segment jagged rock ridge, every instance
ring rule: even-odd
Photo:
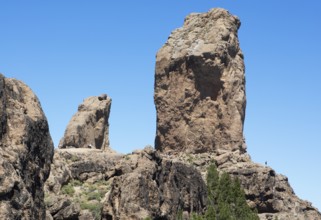
[[[138,219],[150,217],[168,219],[174,219],[180,209],[185,212],[183,213],[188,216],[190,212],[202,212],[206,205],[206,186],[200,174],[193,167],[179,161],[168,160],[150,147],[140,151],[136,151],[128,155],[121,155],[114,152],[99,149],[79,148],[67,148],[65,149],[56,149],[50,175],[45,186],[47,213],[48,219],[83,219],[90,220],[103,218],[101,219]],[[87,129],[78,129],[76,135],[80,137],[87,137]]]
[[[189,152],[193,153],[214,152],[216,148],[231,150],[245,150],[243,135],[243,124],[246,104],[243,54],[239,46],[237,31],[240,26],[240,20],[223,9],[215,9],[203,14],[191,14],[185,19],[184,26],[172,32],[168,40],[156,55],[155,92],[154,98],[157,112],[157,130],[155,144],[156,149],[165,152]]]
[[[184,162],[169,160],[151,148],[148,147],[143,150],[139,150],[127,155],[112,154],[107,152],[94,149],[57,149],[55,152],[54,161],[52,165],[52,171],[45,186],[46,198],[49,219],[82,219],[86,220],[103,219],[143,219],[148,217],[164,219],[174,219],[181,209],[187,217],[192,212],[202,212],[206,205],[206,200],[207,196],[206,187],[201,175],[197,170]],[[93,204],[98,210],[92,209]],[[73,190],[66,191],[67,188]]]
[[[108,121],[110,112],[111,100],[106,94],[99,96],[95,96],[85,99],[83,103],[79,105],[77,113],[73,116],[68,125],[65,132],[64,136],[59,144],[59,148],[91,148],[105,150],[109,150],[109,125]]]
[[[0,74],[0,176],[0,219],[45,219],[45,209],[43,187],[44,183],[49,175],[53,154],[53,145],[49,131],[48,124],[37,97],[33,93],[30,88],[20,81],[13,79],[6,78]]]

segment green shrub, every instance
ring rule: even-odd
[[[90,192],[87,194],[87,198],[90,202],[90,200],[95,200],[100,201],[100,200],[102,197],[101,193],[96,191],[92,192]]]
[[[183,210],[181,209],[179,209],[177,213],[176,220],[183,220]]]
[[[195,214],[197,213],[192,213],[191,220],[205,220],[205,218],[203,216],[199,215]]]
[[[95,203],[87,202],[84,201],[80,203],[80,206],[82,210],[86,210],[85,209],[90,211],[90,212],[94,214],[95,218],[96,220],[97,218],[97,220],[101,218],[101,214],[102,204],[98,203]]]
[[[53,198],[46,194],[44,200],[46,207],[52,206],[54,202]]]
[[[61,188],[61,192],[64,194],[71,196],[73,196],[75,192],[75,190],[72,184],[71,183],[67,183],[69,184],[65,185]]]
[[[82,186],[83,184],[84,183],[79,180],[75,179],[71,181],[71,185],[76,186]]]

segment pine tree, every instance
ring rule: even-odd
[[[220,176],[215,165],[211,165],[208,169],[207,179],[208,199],[207,209],[204,215],[198,215],[194,214],[192,217],[193,220],[204,220],[202,219],[211,220],[260,220],[256,212],[252,210],[247,204],[245,194],[237,178],[231,178],[229,174],[224,173]]]

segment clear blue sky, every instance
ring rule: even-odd
[[[121,0],[113,1],[99,0],[87,1],[77,0],[34,1],[0,0],[0,46],[0,71],[8,77],[18,78],[28,84],[39,97],[50,124],[51,134],[56,146],[63,135],[65,127],[85,97],[107,93],[113,100],[110,121],[110,138],[112,149],[125,153],[154,143],[156,120],[153,93],[155,55],[157,51],[165,42],[171,31],[181,26],[186,15],[192,12],[205,12],[214,7],[222,7],[241,18],[242,23],[239,33],[241,46],[245,55],[247,90],[247,112],[245,126],[245,134],[249,151],[254,161],[261,163],[266,162],[279,173],[287,175],[292,186],[299,197],[310,201],[321,210],[320,169],[321,148],[320,144],[321,130],[321,40],[321,0],[259,0],[237,0],[171,0],[153,1],[149,0],[127,1]]]

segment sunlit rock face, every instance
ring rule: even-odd
[[[85,148],[100,149],[106,151],[110,151],[109,144],[109,125],[108,121],[110,112],[111,104],[111,98],[104,94],[100,96],[93,96],[85,99],[82,104],[79,105],[77,113],[72,117],[65,131],[64,137],[61,140],[59,144],[59,148]]]
[[[206,13],[189,15],[185,20],[183,27],[179,28],[172,32],[167,41],[157,54],[155,77],[155,93],[154,97],[157,113],[157,130],[155,144],[156,149],[165,152],[177,153],[182,151],[191,153],[212,152],[218,149],[222,149],[231,151],[238,150],[245,151],[245,147],[243,135],[243,126],[246,102],[245,91],[245,81],[243,55],[239,45],[237,33],[240,23],[239,19],[223,9],[213,9]]]

